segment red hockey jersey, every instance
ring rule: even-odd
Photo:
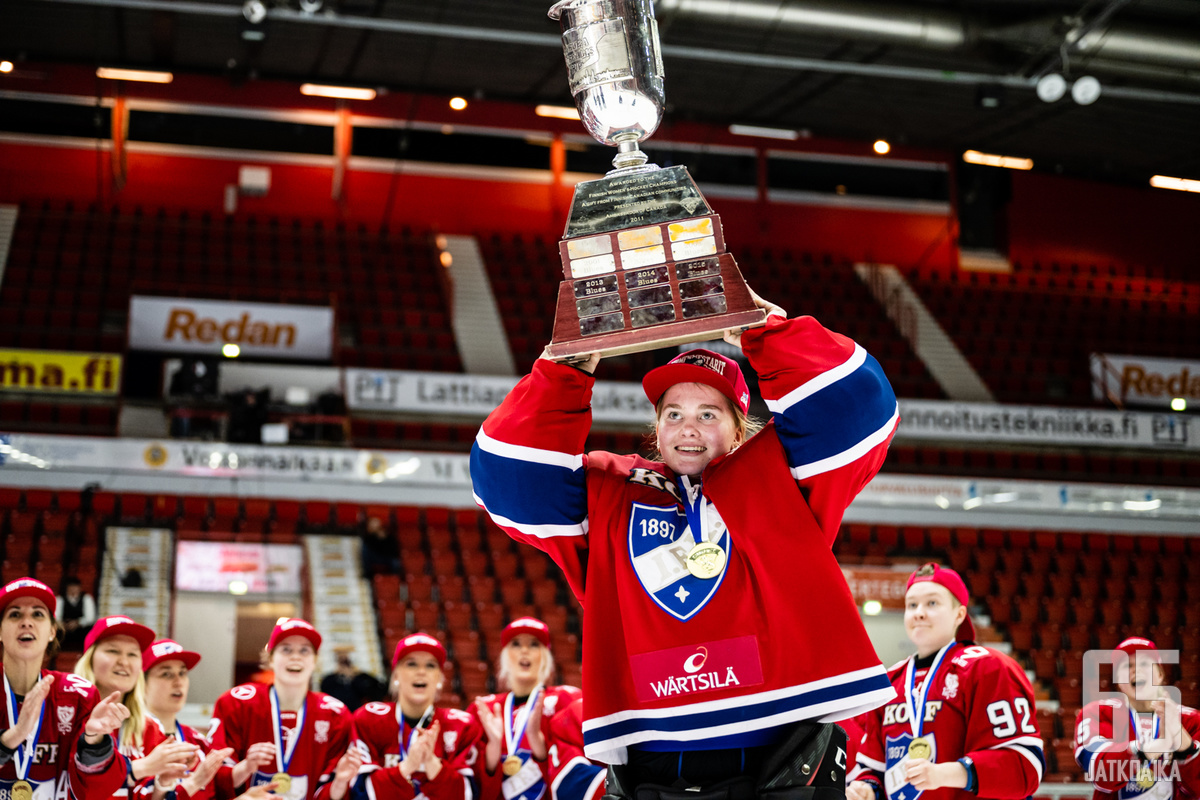
[[[594,377],[568,366],[541,359],[484,423],[472,451],[471,472],[477,502],[516,540],[538,547],[556,559],[585,609],[583,639],[586,755],[604,763],[624,763],[631,744],[659,750],[744,746],[771,740],[780,726],[803,719],[837,720],[875,707],[893,695],[831,548],[846,507],[880,467],[899,419],[895,397],[877,362],[850,339],[826,330],[810,316],[786,321],[769,316],[766,326],[743,334],[743,350],[757,374],[774,422],[734,451],[711,462],[702,475],[701,525],[728,555],[722,571],[710,581],[692,576],[682,561],[693,539],[674,474],[662,463],[601,452],[582,454],[591,423],[590,400]]]
[[[291,775],[291,790],[279,797],[289,800],[325,800],[336,764],[354,742],[352,715],[342,702],[328,695],[310,691],[305,702],[305,720],[287,772]],[[232,768],[245,757],[249,746],[258,742],[274,742],[270,686],[244,683],[223,694],[216,702],[208,738],[213,749],[231,747],[234,751],[216,777],[216,792],[221,797],[232,798],[250,786],[268,784],[277,770],[274,764],[267,765],[266,771],[256,771],[245,786],[232,786]],[[285,711],[282,715],[285,746],[296,733],[297,714]]]
[[[577,742],[559,739],[560,733],[569,732],[571,727],[569,718],[560,720],[582,696],[581,689],[568,685],[545,687],[542,719],[540,728],[548,750],[547,760],[541,764],[527,757],[522,771],[510,779],[506,779],[499,767],[494,774],[488,774],[482,760],[476,771],[479,780],[481,800],[534,800],[550,796],[554,782],[566,780],[562,773],[575,770],[580,764],[571,762],[574,755],[582,753]],[[502,718],[505,712],[504,706],[510,692],[480,697],[496,715]],[[518,745],[523,755],[529,751],[527,736],[523,736]],[[486,731],[480,744],[481,758],[487,741]],[[586,800],[585,796],[570,796],[563,800]],[[581,779],[579,772],[573,772],[574,777],[570,785]],[[473,703],[470,708],[471,717],[478,718]],[[515,716],[523,706],[515,706],[510,710]],[[502,743],[502,756],[506,754]]]
[[[911,800],[928,793],[926,800],[967,800],[976,796],[1004,800],[1029,797],[1038,789],[1044,768],[1043,744],[1037,723],[1034,695],[1027,676],[1013,659],[991,648],[956,642],[950,646],[928,690],[921,733],[931,742],[933,763],[950,763],[965,757],[973,765],[977,780],[977,793],[948,787],[919,793],[903,778],[909,743],[914,737],[904,685],[913,656],[888,670],[894,689],[892,701],[866,715],[866,731],[857,754],[857,766],[848,777],[881,785],[888,800]],[[914,693],[921,691],[929,670],[916,669],[914,677]]]
[[[583,719],[583,700],[581,696],[573,700],[564,708],[559,708],[551,719],[550,727],[551,741],[548,754],[549,777],[552,800],[599,800],[605,793],[606,768],[587,759],[584,754]]]
[[[126,761],[128,769],[125,784],[114,792],[112,798],[122,800],[132,795],[140,797],[152,791],[154,776],[147,776],[135,782],[132,766],[132,762],[144,757],[154,750],[157,746],[167,739],[161,728],[147,715],[141,746],[120,744],[119,749],[120,754]],[[120,742],[124,727],[114,735]],[[125,726],[130,723],[126,719]]]
[[[1139,786],[1138,779],[1144,765],[1133,752],[1128,705],[1122,698],[1091,703],[1077,714],[1075,737],[1075,756],[1087,779],[1094,784],[1093,800],[1192,800],[1200,796],[1200,753],[1179,761],[1173,760],[1150,764],[1153,784]],[[1184,705],[1181,709],[1182,724],[1194,740],[1200,741],[1200,712]],[[1155,738],[1155,722],[1152,714],[1137,714],[1138,738],[1144,743]],[[1124,725],[1114,727],[1114,717],[1127,721]]]
[[[356,781],[356,790],[365,792],[371,800],[410,800],[420,794],[434,800],[473,800],[475,769],[481,754],[480,747],[482,732],[476,720],[466,712],[455,709],[436,708],[428,724],[439,723],[441,733],[434,752],[442,761],[442,768],[436,778],[430,780],[423,770],[413,774],[411,783],[401,775],[399,765],[402,759],[400,745],[402,719],[395,703],[370,702],[353,712],[358,746],[365,762]],[[403,733],[407,741],[413,730],[405,724]]]
[[[54,682],[44,702],[40,730],[36,742],[34,756],[26,778],[33,786],[35,800],[68,800],[72,797],[108,797],[123,786],[126,776],[126,762],[115,751],[106,761],[93,767],[84,767],[76,758],[77,747],[89,716],[101,698],[93,684],[78,675],[42,669],[41,676],[54,675]],[[11,797],[11,788],[18,778],[15,761],[11,757],[0,769],[0,791]],[[9,718],[5,704],[0,703],[0,730],[11,727],[15,721]]]
[[[198,747],[205,756],[211,749],[208,741],[203,734],[191,727],[177,721],[174,729],[168,731],[159,719],[151,714],[147,714],[148,726],[154,727],[162,737],[163,742],[183,741]],[[210,800],[216,796],[216,778],[205,787],[196,793],[188,793],[181,785],[176,788],[177,800]],[[139,797],[153,795],[153,778],[139,786]],[[147,754],[151,751],[146,749]]]

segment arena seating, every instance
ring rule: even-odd
[[[69,202],[35,200],[22,203],[0,295],[0,347],[123,352],[129,296],[136,293],[324,305],[333,303],[339,316],[338,359],[342,364],[403,369],[462,371],[447,321],[447,306],[431,234],[305,219],[200,213],[173,209],[91,205],[77,207]]]
[[[1087,406],[1097,404],[1091,394],[1089,359],[1091,353],[1130,353],[1148,356],[1185,357],[1200,331],[1200,284],[1174,279],[1123,276],[1115,270],[1020,269],[1010,274],[951,272],[948,276],[911,268],[907,274],[909,282],[1001,402]]]

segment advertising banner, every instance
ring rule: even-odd
[[[1084,446],[1141,448],[1159,450],[1189,451],[1200,450],[1200,441],[1191,426],[1193,419],[1184,414],[1053,407],[1049,406],[1024,406],[944,401],[900,400],[901,422],[896,436],[897,440],[946,440],[965,444],[1002,443],[1060,446]]]
[[[142,296],[131,296],[129,319],[129,349],[219,355],[226,344],[237,344],[242,355],[288,359],[329,360],[332,356],[334,325],[333,309],[325,307]]]
[[[348,368],[346,374],[347,405],[351,410],[435,414],[459,414],[482,418],[495,409],[516,383],[516,378],[443,373],[376,370]],[[592,398],[593,420],[600,422],[647,424],[653,421],[653,408],[639,383],[596,381]]]
[[[1090,358],[1093,397],[1098,400],[1114,398],[1126,405],[1172,408],[1172,402],[1181,399],[1189,406],[1200,405],[1200,362],[1181,359],[1094,353]]]
[[[0,391],[11,391],[102,396],[116,396],[120,390],[122,358],[118,354],[25,350],[0,350]]]

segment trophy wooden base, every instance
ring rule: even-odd
[[[766,312],[757,307],[731,253],[722,252],[706,257],[587,277],[563,280],[560,284],[553,337],[547,352],[557,361],[574,361],[597,351],[607,357],[720,338],[726,329],[755,327],[765,324]]]

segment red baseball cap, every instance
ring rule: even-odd
[[[426,652],[432,654],[436,659],[440,668],[444,668],[447,655],[445,648],[439,640],[429,634],[421,633],[414,633],[405,637],[398,642],[394,655],[392,664],[393,670],[407,654],[414,652]]]
[[[145,651],[155,639],[155,635],[152,629],[135,621],[128,617],[119,615],[102,617],[96,621],[86,636],[84,642],[85,651],[100,641],[113,636],[123,635],[131,637],[137,642],[140,651]]]
[[[1162,664],[1161,657],[1155,642],[1146,638],[1134,636],[1126,638],[1115,647],[1113,653],[1115,658],[1116,652],[1123,652],[1128,656],[1129,664],[1135,664],[1137,660],[1137,655],[1139,651],[1147,653],[1148,658],[1156,663]],[[1123,677],[1129,678],[1126,672]],[[1114,669],[1116,664],[1114,659]]]
[[[52,589],[47,585],[31,577],[24,577],[11,581],[0,588],[0,612],[13,601],[21,597],[30,597],[41,601],[47,608],[52,616],[56,611],[56,597]]]
[[[687,351],[676,357],[666,364],[650,371],[643,379],[643,388],[651,403],[656,405],[664,393],[672,386],[679,383],[692,382],[704,384],[716,389],[732,401],[744,414],[748,412],[750,396],[746,382],[740,367],[734,360],[710,350],[697,348]]]
[[[906,591],[916,583],[927,582],[933,582],[944,587],[965,607],[969,606],[970,597],[966,586],[960,575],[953,569],[931,562],[922,566],[909,577],[906,586]],[[976,632],[969,611],[957,629],[956,636],[957,641],[975,641]]]
[[[322,641],[322,637],[312,625],[304,620],[296,618],[282,618],[277,623],[270,636],[267,648],[269,652],[273,651],[280,641],[291,636],[301,636],[309,640],[315,651],[319,651]]]
[[[161,639],[153,643],[142,653],[143,671],[147,672],[159,663],[164,661],[177,660],[182,661],[187,669],[191,671],[201,659],[201,655],[196,652],[186,650],[175,641],[168,639]]]
[[[512,639],[521,634],[532,634],[543,646],[550,648],[550,632],[547,624],[542,621],[532,617],[520,617],[510,622],[503,630],[501,636],[501,647],[506,646]]]

